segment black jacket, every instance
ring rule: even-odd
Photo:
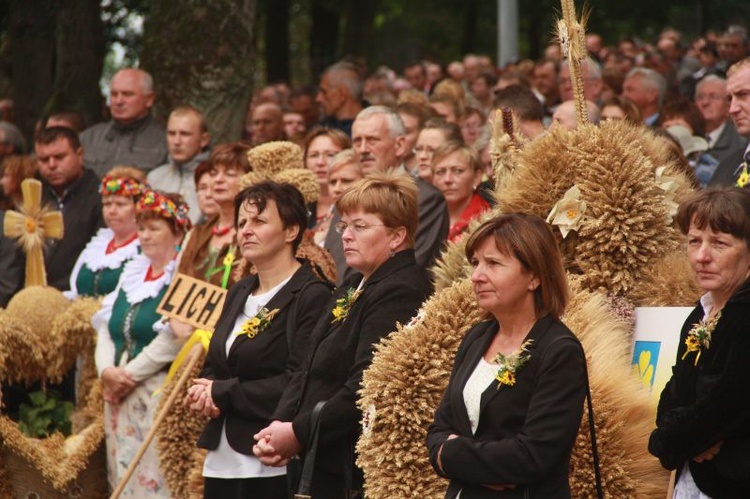
[[[103,220],[101,198],[99,191],[100,181],[93,171],[85,168],[81,177],[72,184],[66,188],[62,198],[58,198],[52,187],[43,180],[43,203],[51,205],[53,209],[63,211],[64,233],[62,240],[49,239],[45,242],[44,253],[44,258],[49,286],[56,288],[61,291],[68,290],[70,286],[70,274],[80,254],[97,231],[105,225]]]
[[[226,356],[226,343],[238,316],[242,311],[248,296],[260,284],[257,275],[247,277],[232,286],[212,337],[201,377],[213,380],[212,399],[221,412],[219,417],[209,421],[197,444],[202,448],[215,449],[219,444],[222,428],[225,421],[227,439],[231,447],[240,454],[252,455],[252,436],[267,425],[291,373],[305,356],[310,333],[331,295],[331,288],[314,274],[308,263],[304,263],[295,273],[289,281],[266,305],[267,310],[280,309],[269,325],[253,339],[241,334],[234,342]],[[289,320],[295,326],[290,329]]]
[[[357,395],[364,370],[370,365],[375,344],[396,329],[396,322],[407,323],[415,314],[428,295],[430,287],[425,271],[415,263],[413,250],[405,250],[396,254],[376,269],[366,282],[362,292],[350,309],[347,319],[332,324],[333,316],[331,312],[336,305],[336,300],[345,295],[348,289],[357,287],[363,276],[359,273],[352,275],[332,297],[314,330],[311,341],[309,355],[301,370],[296,373],[285,390],[273,419],[292,422],[295,435],[304,448],[310,439],[310,414],[317,402],[327,401],[321,417],[319,442],[313,486],[319,478],[319,471],[343,475],[347,458],[351,459],[351,452],[359,434],[361,414],[356,405]]]
[[[668,469],[681,468],[686,461],[698,488],[712,498],[746,498],[750,489],[750,375],[750,280],[744,283],[739,290],[727,303],[721,313],[721,318],[712,334],[710,347],[702,350],[696,366],[695,361],[696,354],[691,352],[683,359],[686,351],[685,340],[690,329],[703,318],[704,312],[700,305],[688,316],[681,330],[680,341],[672,377],[662,392],[657,411],[657,428],[652,432],[649,443],[649,451],[660,459],[663,466]],[[724,442],[715,458],[700,464],[691,459],[720,441]]]
[[[431,462],[438,474],[437,455],[442,444],[441,459],[446,477],[451,480],[445,497],[454,498],[461,489],[461,499],[499,498],[570,498],[568,479],[570,455],[580,425],[586,391],[585,356],[578,340],[563,323],[547,315],[536,322],[528,336],[533,342],[528,348],[530,359],[517,373],[515,385],[499,387],[495,379],[482,394],[479,424],[473,436],[463,396],[463,388],[498,331],[498,323],[494,321],[480,323],[467,333],[457,353],[449,383],[428,433],[427,441]],[[517,488],[496,492],[481,484],[514,484]],[[447,441],[449,434],[458,434],[458,438]]]
[[[725,157],[719,164],[709,182],[709,187],[722,186],[734,186],[741,171],[740,166],[743,162],[745,147],[741,146],[727,153]]]

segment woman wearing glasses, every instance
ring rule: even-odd
[[[329,303],[327,313],[321,317],[311,336],[308,357],[286,387],[270,425],[256,434],[254,452],[264,464],[283,465],[297,453],[305,458],[312,433],[311,413],[318,402],[327,402],[320,415],[317,455],[312,482],[312,497],[345,498],[349,489],[361,489],[363,478],[361,471],[355,467],[354,446],[357,440],[362,416],[355,403],[363,372],[370,364],[375,343],[395,329],[397,322],[406,323],[413,317],[428,294],[430,285],[425,271],[416,264],[413,247],[417,223],[417,189],[412,179],[403,174],[378,172],[371,174],[343,194],[335,205],[343,217],[335,228],[341,233],[347,264],[358,271],[346,279]]]

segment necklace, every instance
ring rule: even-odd
[[[219,237],[227,234],[232,228],[231,224],[225,227],[221,228],[220,228],[218,224],[212,228],[212,234]]]

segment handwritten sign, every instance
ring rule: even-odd
[[[157,309],[163,316],[180,320],[197,328],[212,330],[218,319],[222,310],[227,291],[210,283],[182,274],[177,274],[174,278],[171,285]]]

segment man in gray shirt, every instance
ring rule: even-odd
[[[151,113],[151,109],[154,103],[153,79],[146,71],[133,68],[126,68],[117,72],[111,80],[110,99],[110,109],[112,120],[89,127],[81,135],[81,142],[85,150],[84,164],[100,177],[116,165],[134,166],[146,172],[165,162],[167,157],[164,127],[155,121]]]
[[[209,155],[207,148],[210,139],[204,115],[198,110],[190,106],[181,106],[171,112],[167,125],[167,145],[169,152],[169,161],[149,172],[147,179],[150,185],[154,188],[162,191],[180,193],[189,207],[189,216],[192,222],[196,223],[201,219],[202,215],[199,208],[194,175],[195,170],[200,163],[207,160]]]

